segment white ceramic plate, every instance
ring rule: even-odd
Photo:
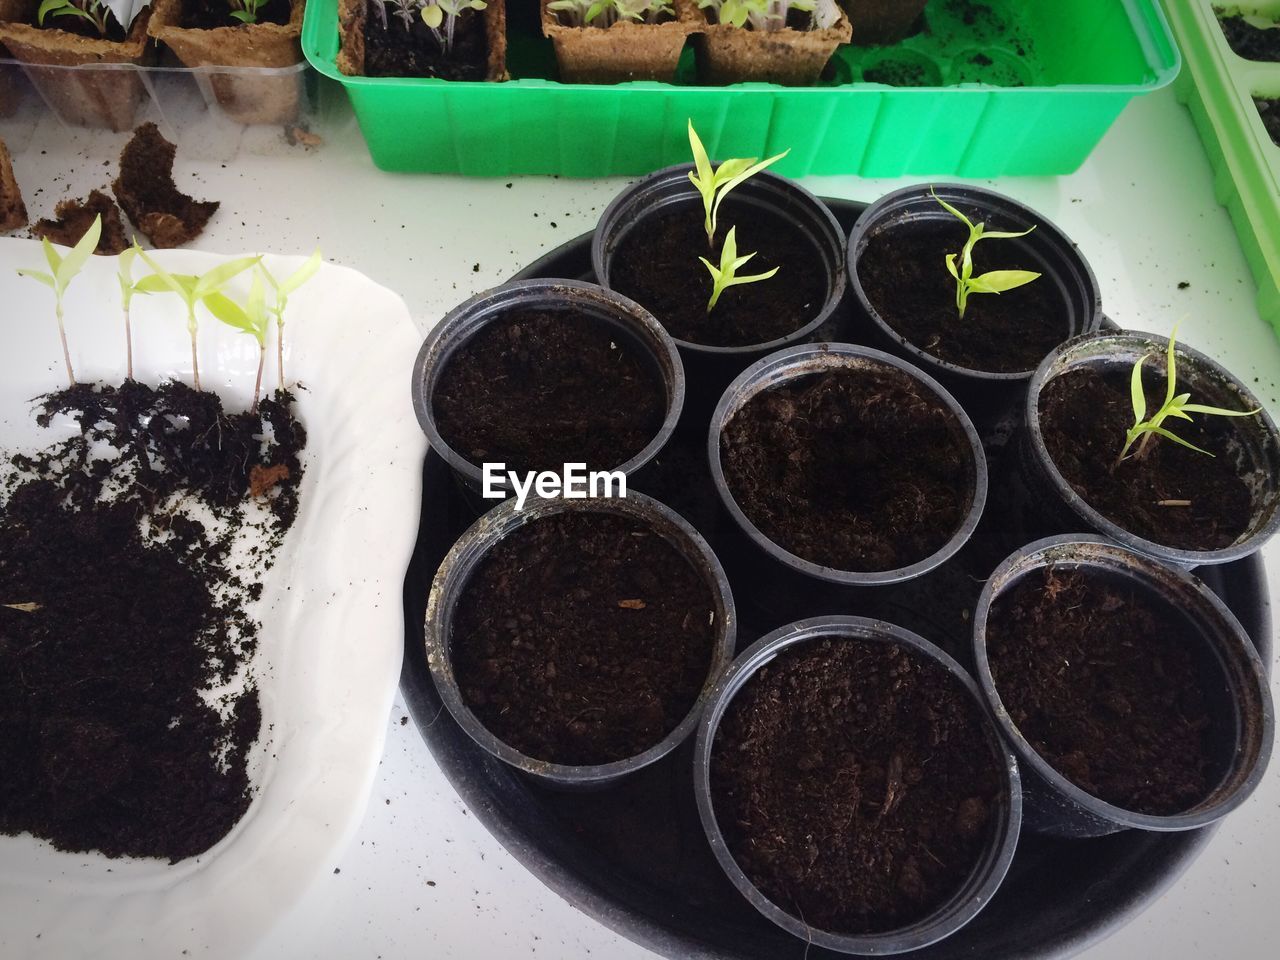
[[[402,581],[417,532],[425,442],[408,401],[411,367],[420,340],[402,299],[354,271],[327,265],[290,300],[286,337],[286,377],[305,386],[298,394],[298,413],[308,432],[299,514],[269,572],[257,615],[263,626],[255,666],[265,722],[250,772],[255,797],[244,819],[211,851],[178,864],[59,852],[31,836],[0,837],[0,957],[98,960],[238,956],[333,865],[363,816],[380,756],[403,653]],[[65,436],[66,427],[40,431],[30,413],[30,399],[66,384],[50,290],[15,273],[17,267],[45,268],[40,246],[30,240],[0,240],[0,450],[31,449]],[[65,299],[67,329],[78,379],[119,383],[124,373],[124,342],[114,258],[92,258]],[[135,376],[148,383],[191,376],[184,307],[174,295],[136,296],[133,311]],[[230,410],[245,409],[252,394],[257,343],[202,314],[200,349],[202,384],[218,392]],[[192,251],[163,251],[158,261],[174,272],[200,273],[226,258]],[[300,266],[302,257],[268,257],[277,277]],[[275,388],[274,354],[264,381]]]

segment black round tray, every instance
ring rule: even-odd
[[[757,913],[721,873],[704,838],[693,801],[691,743],[617,787],[588,794],[549,791],[476,747],[443,708],[426,665],[422,619],[431,579],[450,546],[477,516],[434,451],[425,459],[420,537],[405,582],[406,646],[401,686],[408,706],[436,761],[475,815],[524,866],[569,902],[612,929],[659,954],[681,960],[829,960],[838,956],[794,938]],[[739,610],[739,651],[770,629],[800,617],[845,612],[880,617],[923,634],[969,665],[969,615],[985,578],[1010,551],[1047,532],[1028,524],[1004,462],[1003,448],[1017,421],[1013,404],[977,423],[992,464],[993,484],[986,515],[969,545],[939,570],[909,584],[876,592],[874,602],[857,604],[783,593],[734,569],[732,561],[741,549],[719,514],[705,461],[705,425],[688,424],[636,487],[670,504],[698,527],[726,561]],[[1006,880],[987,908],[960,932],[912,957],[1028,960],[1070,956],[1124,924],[1175,880],[1211,840],[1213,827],[1174,835],[1131,831],[1093,840],[1055,840],[1024,833]],[[1269,664],[1271,640],[1270,613],[1262,562],[1256,557],[1196,572],[1232,608]],[[591,279],[588,233],[556,249],[517,276]],[[845,311],[821,338],[859,343],[858,323]],[[864,208],[860,203],[828,200],[846,231]]]

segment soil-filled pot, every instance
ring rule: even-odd
[[[890,193],[869,206],[854,226],[847,249],[850,283],[858,308],[885,347],[919,365],[967,399],[1005,393],[1024,384],[1051,349],[1072,336],[1096,330],[1102,319],[1100,292],[1092,271],[1077,248],[1059,229],[1031,209],[1001,194],[968,186],[939,184],[914,186]],[[1001,294],[970,294],[963,319],[956,305],[957,282],[947,270],[946,255],[960,254],[970,234],[966,226],[942,207],[931,191],[989,231],[1018,232],[1035,227],[1026,237],[1010,239],[991,238],[974,245],[974,277],[995,270],[1028,270],[1042,274],[1038,280]]]
[[[928,375],[899,358],[862,346],[822,343],[781,350],[749,367],[727,388],[711,419],[707,451],[715,488],[734,525],[749,538],[766,569],[851,588],[884,586],[921,576],[955,555],[976,528],[986,501],[988,470],[980,440],[969,417],[949,393]]]
[[[558,14],[547,6],[551,0],[541,0],[542,33],[553,42],[562,82],[608,84],[645,80],[672,82],[686,41],[697,20],[689,9],[683,8],[672,15],[671,19],[655,24],[618,19],[607,27],[569,25],[561,21]]]
[[[186,67],[286,68],[303,60],[299,41],[306,0],[274,0],[260,11],[259,22],[245,25],[230,17],[227,0],[153,0],[149,34],[170,48]],[[214,97],[226,115],[243,124],[283,124],[297,119],[304,75],[300,72],[276,75],[267,72],[257,75],[238,70],[233,73],[211,72],[208,81]],[[264,19],[269,10],[280,22]]]
[[[469,81],[502,81],[509,78],[506,63],[506,0],[489,0],[483,11],[464,10],[459,15],[453,36],[452,49],[446,54],[436,36],[415,11],[408,25],[394,13],[394,6],[388,2],[385,9],[373,0],[337,0],[341,46],[335,61],[340,71],[351,76],[388,77],[417,77]]]
[[[1105,835],[1127,828],[1166,831],[1195,829],[1216,821],[1241,804],[1261,781],[1273,744],[1274,710],[1261,658],[1239,623],[1219,598],[1194,576],[1096,536],[1068,535],[1039,540],[1010,556],[993,572],[980,597],[974,619],[974,645],[978,681],[1024,770],[1028,828],[1073,838]]]
[[[1236,560],[1258,550],[1280,527],[1280,433],[1266,411],[1245,418],[1194,414],[1194,421],[1170,418],[1164,426],[1176,435],[1215,455],[1208,456],[1161,437],[1152,437],[1147,449],[1117,461],[1134,420],[1130,380],[1135,362],[1146,357],[1142,375],[1149,416],[1156,412],[1165,397],[1167,338],[1146,333],[1103,333],[1074,338],[1051,353],[1033,376],[1025,403],[1025,419],[1018,445],[1019,473],[1035,509],[1064,533],[1085,526],[1140,552],[1185,567]],[[1192,402],[1239,411],[1258,410],[1261,405],[1250,390],[1210,358],[1178,342],[1175,353],[1177,393],[1190,392]]]
[[[151,64],[155,54],[146,34],[152,12],[148,7],[137,14],[126,35],[117,40],[86,36],[54,27],[41,28],[33,25],[41,0],[0,0],[0,45],[6,46],[13,58],[22,63],[34,86],[65,122],[72,125],[123,131],[132,129],[138,108],[148,93],[139,74],[129,66]]]
[[[484,515],[457,541],[437,571],[427,603],[425,636],[428,662],[439,695],[463,730],[490,754],[553,785],[569,788],[601,788],[662,758],[692,734],[715,683],[733,658],[737,620],[728,581],[713,551],[691,525],[671,509],[639,493],[623,498],[531,501],[520,511],[511,499]]]
[[[827,26],[809,28],[815,13],[793,12],[787,26],[771,30],[757,30],[748,23],[740,27],[714,22],[708,10],[700,10],[694,0],[677,0],[678,8],[693,10],[698,19],[693,40],[698,62],[699,80],[708,85],[725,85],[743,82],[764,82],[790,86],[808,86],[815,83],[840,44],[849,42],[851,35],[850,19],[830,0],[825,0]]]
[[[764,915],[800,939],[820,947],[857,955],[897,954],[927,946],[961,929],[991,900],[1013,859],[1021,821],[1021,791],[1017,762],[1001,740],[975,683],[951,657],[918,635],[888,623],[856,617],[822,617],[792,623],[764,637],[739,656],[716,687],[697,731],[694,777],[699,813],[716,859],[739,891]]]
[[[904,39],[921,16],[927,4],[927,0],[841,0],[841,5],[850,19],[852,27],[852,43],[862,46],[894,44]]]
[[[692,389],[699,390],[700,405],[710,411],[724,387],[750,363],[782,347],[811,340],[833,325],[846,288],[843,231],[831,211],[801,185],[766,171],[751,178],[729,193],[719,209],[715,247],[708,245],[703,201],[689,180],[691,163],[663,169],[637,181],[612,201],[601,216],[591,243],[593,271],[601,284],[639,302],[653,313],[673,337],[690,371]],[[699,256],[718,264],[725,234],[734,227],[739,254],[756,253],[748,268],[753,274],[777,267],[779,272],[770,280],[729,288],[710,313],[705,309],[714,285]]]
[[[563,471],[567,463],[584,463],[587,471],[610,470],[630,475],[650,461],[671,436],[683,406],[685,385],[683,366],[673,341],[647,311],[628,299],[593,284],[567,280],[529,280],[509,283],[474,296],[447,314],[427,336],[415,365],[412,386],[414,409],[431,444],[470,492],[484,490],[483,464],[505,463],[503,480],[495,485],[507,495],[512,491],[504,472]]]

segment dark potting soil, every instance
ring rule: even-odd
[[[473,463],[505,462],[508,470],[561,470],[567,462],[585,462],[589,469],[614,469],[641,452],[660,431],[666,413],[665,392],[658,374],[638,348],[602,322],[568,312],[517,310],[484,327],[451,356],[432,399],[438,430],[447,444]]]
[[[430,28],[415,14],[410,28],[406,29],[404,21],[393,13],[393,4],[387,3],[385,21],[380,17],[377,4],[370,2],[365,24],[365,76],[428,77],[459,81],[482,81],[486,79],[489,50],[483,15],[470,10],[465,11],[458,17],[451,53],[447,56]]]
[[[1064,478],[1089,505],[1120,526],[1152,542],[1183,549],[1211,550],[1229,547],[1248,527],[1252,505],[1251,493],[1226,452],[1229,438],[1240,427],[1234,418],[1197,416],[1195,422],[1171,419],[1165,425],[1182,438],[1216,455],[1210,458],[1162,438],[1154,438],[1143,455],[1116,462],[1133,419],[1128,372],[1070,371],[1049,382],[1040,398],[1040,427],[1049,456]],[[1165,378],[1149,372],[1144,380],[1151,413],[1167,391]]]
[[[1280,29],[1259,27],[1252,24],[1241,15],[1219,17],[1219,22],[1229,45],[1236,54],[1248,60],[1266,62],[1280,62]]]
[[[55,210],[56,219],[41,219],[32,228],[32,234],[36,237],[49,239],[52,243],[73,247],[84,235],[96,217],[101,216],[102,222],[100,238],[94,252],[99,255],[113,256],[122,253],[131,243],[125,230],[119,209],[114,201],[102,191],[95,189],[83,200],[69,198],[58,201]]]
[[[304,430],[292,417],[288,395],[262,402],[261,415],[224,414],[217,398],[173,383],[155,389],[129,381],[119,388],[80,385],[41,399],[37,421],[45,425],[59,412],[79,419],[82,433],[36,454],[9,457],[0,517],[0,775],[0,834],[31,833],[64,850],[177,860],[200,854],[226,835],[245,812],[252,796],[245,760],[262,724],[257,691],[244,666],[256,647],[258,626],[245,607],[262,593],[260,580],[296,511]],[[290,469],[265,496],[266,520],[250,519],[238,508],[248,491],[250,472],[263,464]],[[238,532],[253,532],[256,570],[237,566],[229,555]],[[202,503],[226,524],[210,524],[184,507]]]
[[[863,70],[863,80],[869,83],[876,83],[899,87],[922,87],[931,85],[931,79],[929,73],[923,64],[914,62],[889,60]]]
[[[575,765],[608,763],[634,756],[656,745],[688,715],[708,677],[717,629],[710,586],[674,547],[652,529],[632,519],[601,513],[561,513],[530,522],[497,545],[480,565],[461,594],[453,630],[454,671],[465,701],[489,730],[522,753],[544,761]]]
[[[1255,104],[1268,134],[1276,145],[1280,147],[1280,99],[1255,99]]]
[[[825,305],[829,288],[818,250],[805,234],[777,215],[727,201],[721,207],[714,251],[708,247],[701,201],[693,200],[665,213],[648,217],[631,229],[618,246],[610,273],[610,287],[646,307],[676,339],[712,346],[743,346],[768,342],[789,335],[814,319]],[[763,274],[776,266],[780,271],[771,279],[733,287],[724,292],[713,311],[706,311],[714,281],[698,257],[705,257],[718,266],[724,235],[735,225],[739,257],[755,251],[756,256],[738,272],[745,275]]]
[[[185,28],[204,29],[243,26],[241,21],[231,16],[232,8],[228,0],[184,0],[182,7],[181,26]],[[256,12],[256,22],[260,24],[267,23],[283,25],[288,23],[291,15],[291,0],[268,0]]]
[[[116,199],[133,224],[158,248],[172,248],[189,242],[199,235],[221,204],[217,201],[197,201],[177,190],[172,174],[176,147],[162,136],[153,122],[140,125],[121,152],[119,173],[112,186]]]
[[[757,394],[735,414],[721,434],[720,450],[727,487],[744,513],[769,539],[799,557],[840,570],[866,572],[893,570],[923,560],[945,545],[961,525],[970,502],[974,465],[955,416],[913,379],[897,370],[873,368],[825,373]]]
[[[1027,575],[993,603],[987,630],[987,645],[993,678],[1010,717],[1037,752],[1067,779],[1092,795],[1121,808],[1152,815],[1169,815],[1186,810],[1205,797],[1211,787],[1208,743],[1212,725],[1192,648],[1196,641],[1190,625],[1165,604],[1131,586],[1074,570],[1045,569]]]
[[[981,713],[961,685],[941,666],[899,645],[830,638],[787,649],[752,677],[730,703],[717,733],[711,760],[711,794],[716,816],[730,852],[749,879],[775,904],[817,930],[856,934],[883,932],[911,924],[937,909],[959,890],[984,850],[1002,790],[1001,765],[984,733]]]
[[[126,38],[126,32],[116,19],[113,13],[107,10],[106,21],[107,29],[105,37],[92,22],[74,14],[57,16],[52,14],[46,15],[43,27],[38,22],[39,3],[32,7],[29,21],[31,25],[48,30],[60,30],[90,39],[103,39],[113,42],[123,42]]]
[[[956,282],[945,268],[946,255],[961,253],[969,232],[959,221],[932,220],[918,225],[881,229],[871,237],[857,265],[857,275],[872,306],[895,331],[919,348],[940,359],[966,368],[988,372],[1020,372],[1034,369],[1049,352],[1070,335],[1067,307],[1046,277],[1002,294],[971,294],[964,318],[960,318],[955,304]],[[1036,269],[1037,264],[1012,241],[996,239],[978,243],[974,251],[975,275],[1002,269]],[[998,224],[987,224],[992,229],[1003,229]]]

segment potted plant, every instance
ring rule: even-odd
[[[467,734],[492,755],[550,783],[571,787],[603,787],[664,757],[692,733],[711,689],[732,658],[736,631],[735,609],[726,578],[712,550],[690,524],[671,509],[634,492],[624,499],[540,500],[519,509],[509,500],[482,517],[454,546],[436,573],[426,610],[427,660],[442,700]]]
[[[469,81],[499,81],[508,79],[506,64],[506,21],[505,0],[339,0],[339,28],[342,45],[335,62],[343,74],[374,77],[421,77]]]
[[[671,82],[693,24],[687,10],[678,16],[670,0],[541,0],[542,33],[553,42],[562,81],[573,83],[616,83],[640,80]]]
[[[919,20],[929,0],[839,0],[851,23],[853,43],[862,46],[895,44],[904,39]]]
[[[14,175],[11,159],[4,141],[0,138],[0,232],[17,230],[27,225],[28,215],[19,186]]]
[[[1021,476],[1036,508],[1065,532],[1083,525],[1147,555],[1183,566],[1230,562],[1254,552],[1280,528],[1280,433],[1250,390],[1210,358],[1171,339],[1148,334],[1104,332],[1072,339],[1052,352],[1033,375],[1025,404],[1025,421],[1018,451]]]
[[[678,0],[687,7],[696,3],[701,20],[693,41],[699,58],[699,73],[705,84],[720,85],[744,82],[767,82],[790,86],[814,85],[839,45],[851,39],[850,21],[834,0]]]
[[[1129,828],[1163,831],[1200,829],[1242,804],[1261,779],[1273,744],[1274,711],[1264,666],[1249,637],[1221,600],[1196,578],[1099,537],[1071,535],[1039,540],[1005,559],[986,583],[975,613],[973,638],[979,684],[1023,768],[1028,826],[1043,832],[1075,838],[1102,835]]]
[[[214,97],[227,115],[241,124],[285,124],[297,118],[302,82],[302,73],[271,74],[266,69],[290,67],[303,61],[299,40],[306,0],[153,0],[149,34],[167,46],[187,67],[211,67],[264,68],[263,74],[210,71],[208,78]]]
[[[509,476],[562,470],[569,462],[630,475],[650,461],[673,433],[684,399],[684,371],[674,344],[650,314],[633,302],[592,284],[565,280],[512,282],[475,296],[450,312],[426,337],[414,369],[413,400],[418,419],[431,443],[469,491],[483,490],[486,463],[497,468],[496,488],[510,492]]]
[[[902,360],[866,347],[825,343],[787,348],[748,367],[726,390],[713,415],[708,436],[708,452],[715,489],[734,524],[751,541],[775,576],[785,570],[804,578],[856,588],[883,586],[919,577],[957,553],[976,527],[987,498],[987,463],[977,434],[966,412],[935,380]]]
[[[925,947],[959,930],[989,902],[1008,870],[1018,839],[1022,805],[1018,766],[1001,739],[973,681],[953,659],[920,636],[887,623],[855,617],[825,617],[795,622],[774,631],[740,654],[716,688],[697,732],[694,774],[698,810],[713,853],[730,880],[757,910],[797,938],[797,955],[803,944],[858,955],[892,954]]]
[[[1052,224],[1022,204],[989,190],[951,185],[922,185],[891,192],[868,207],[851,232],[847,252],[850,284],[859,308],[885,347],[904,356],[955,389],[970,395],[1025,383],[1047,353],[1068,337],[1095,330],[1101,321],[1101,297],[1094,275],[1078,248]]]
[[[0,42],[26,69],[28,75],[65,121],[73,125],[106,128],[115,131],[131,130],[137,109],[147,92],[135,71],[110,65],[139,65],[151,62],[154,52],[147,41],[147,27],[151,12],[146,0],[122,0],[109,4],[103,0],[70,0],[54,5],[38,0],[0,0]]]

